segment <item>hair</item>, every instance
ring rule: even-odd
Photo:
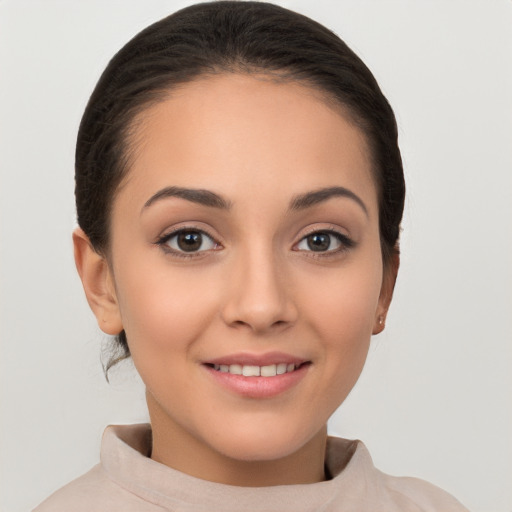
[[[371,72],[356,54],[335,34],[320,24],[304,16],[273,4],[249,1],[216,1],[187,7],[149,26],[127,43],[112,59],[101,76],[89,100],[78,131],[75,170],[75,190],[78,224],[88,236],[93,249],[107,257],[109,250],[111,209],[118,189],[130,166],[130,138],[136,117],[149,106],[165,99],[173,88],[203,76],[225,73],[265,74],[279,80],[299,82],[320,91],[328,101],[341,107],[366,136],[378,193],[380,237],[384,267],[388,266],[397,252],[405,192],[405,186],[395,116]],[[115,339],[116,354],[105,364],[105,370],[130,355],[126,335],[123,330]]]

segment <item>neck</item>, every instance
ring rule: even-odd
[[[285,456],[271,460],[240,460],[221,453],[192,435],[174,422],[158,407],[148,402],[153,434],[151,459],[197,478],[227,485],[250,487],[265,487],[269,486],[313,483],[325,480],[324,464],[327,434],[326,426],[322,428],[317,434],[298,450]]]

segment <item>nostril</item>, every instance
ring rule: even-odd
[[[247,322],[241,320],[237,320],[233,322],[234,327],[235,326],[249,326],[250,328],[250,324]]]

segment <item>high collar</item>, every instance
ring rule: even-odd
[[[106,429],[102,441],[101,458],[102,466],[109,478],[125,489],[145,500],[172,510],[189,510],[209,512],[238,512],[243,509],[255,512],[269,512],[273,510],[281,512],[340,510],[335,507],[342,500],[348,511],[353,498],[356,508],[362,496],[368,496],[367,482],[375,482],[375,469],[368,452],[361,442],[334,438],[328,439],[325,463],[330,480],[313,484],[285,485],[269,487],[240,487],[210,482],[193,477],[154,461],[148,457],[151,447],[151,427],[147,424],[125,426],[111,426]]]

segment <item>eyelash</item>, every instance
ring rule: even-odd
[[[324,258],[335,257],[355,247],[356,245],[355,241],[346,235],[332,228],[328,228],[326,229],[314,229],[304,235],[296,245],[295,247],[312,235],[329,235],[335,238],[340,243],[340,247],[333,250],[314,252],[316,251],[303,251],[309,253],[308,256],[319,259],[320,258]]]
[[[221,246],[214,237],[205,230],[193,227],[181,227],[160,237],[155,243],[163,249],[167,254],[171,254],[179,258],[190,259],[201,257],[205,253],[212,250],[219,250],[216,248]],[[321,251],[305,251],[296,249],[297,252],[302,252],[311,253],[307,256],[315,258],[325,258],[334,257],[355,247],[356,243],[349,237],[333,229],[315,229],[305,234],[294,247],[298,245],[312,235],[316,235],[323,234],[332,236],[340,243],[340,247],[333,250]],[[170,240],[179,235],[185,233],[197,233],[210,239],[215,245],[215,249],[210,249],[188,253],[184,251],[179,251],[167,246]]]
[[[187,252],[176,250],[168,246],[169,241],[173,238],[185,233],[197,233],[210,239],[214,242],[216,247],[220,245],[211,234],[206,231],[205,230],[193,227],[181,227],[160,237],[155,243],[157,245],[161,247],[166,253],[179,258],[190,259],[202,256],[207,250],[187,253]]]

